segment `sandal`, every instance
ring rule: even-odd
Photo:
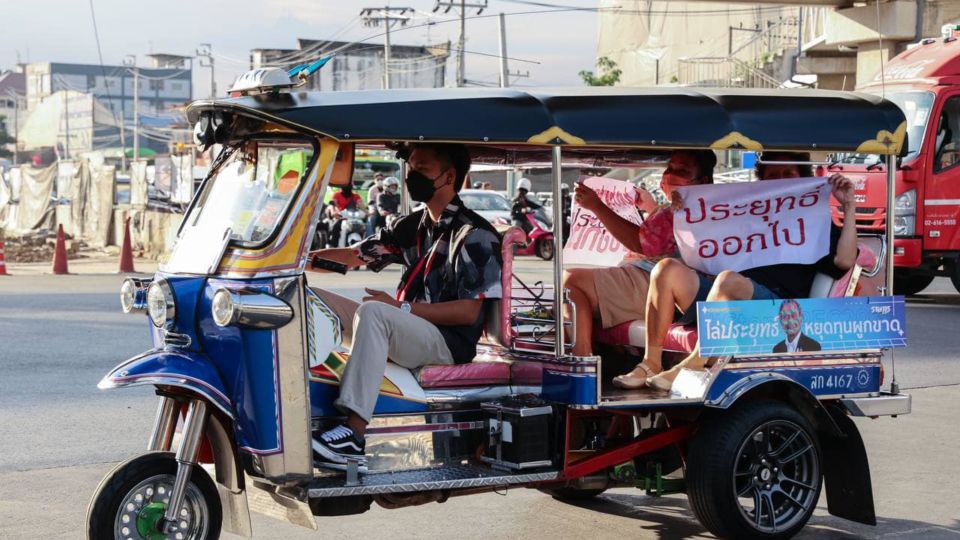
[[[652,388],[663,391],[671,391],[673,383],[673,380],[668,379],[667,377],[662,374],[658,374],[657,376],[650,377],[645,380],[646,385]]]
[[[648,380],[656,375],[651,368],[643,363],[641,363],[636,366],[642,368],[645,374],[643,378],[633,376],[629,373],[614,377],[612,382],[614,386],[627,389],[638,389],[644,387],[647,383]]]

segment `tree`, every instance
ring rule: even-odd
[[[598,71],[601,75],[595,75],[593,71],[582,70],[578,73],[584,83],[590,86],[612,86],[619,82],[622,70],[618,68],[616,62],[605,56],[598,58],[597,63]]]
[[[12,152],[7,149],[7,145],[12,145],[17,141],[8,134],[5,127],[0,120],[0,158],[3,158],[12,156]]]

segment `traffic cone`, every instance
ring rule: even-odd
[[[65,239],[62,225],[58,225],[58,229],[55,249],[52,268],[53,274],[68,274],[67,251],[66,253]]]
[[[124,236],[120,256],[119,273],[134,273],[135,271],[130,236],[130,219],[128,216],[125,220],[125,225]]]
[[[7,272],[5,262],[5,245],[4,236],[1,229],[0,231],[0,276],[10,275]]]

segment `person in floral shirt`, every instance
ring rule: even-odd
[[[673,214],[669,206],[656,207],[649,193],[639,190],[638,206],[649,212],[642,224],[638,225],[620,216],[604,204],[594,191],[582,183],[577,183],[574,197],[580,206],[593,212],[609,232],[631,252],[618,267],[593,269],[571,269],[565,273],[564,286],[570,290],[570,299],[576,308],[576,341],[573,354],[579,356],[592,355],[592,330],[596,320],[605,329],[625,322],[644,318],[646,300],[650,277],[650,270],[659,259],[674,255],[678,250],[673,234]],[[662,178],[660,186],[669,201],[675,187],[693,184],[708,184],[713,182],[713,169],[717,161],[714,152],[707,150],[678,150],[672,154]],[[569,309],[566,317],[573,318]]]

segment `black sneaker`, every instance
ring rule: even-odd
[[[356,460],[362,465],[366,463],[365,452],[365,439],[358,437],[347,425],[339,425],[313,438],[312,445],[316,461],[328,464],[347,465],[349,460]]]

